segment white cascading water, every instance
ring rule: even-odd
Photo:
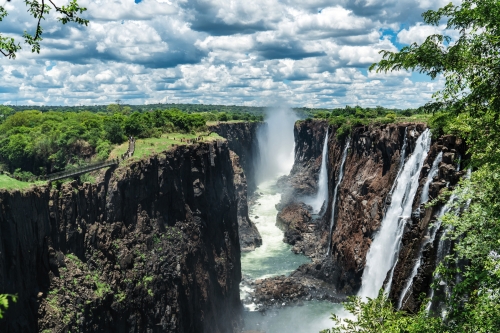
[[[428,174],[426,181],[422,190],[420,204],[426,203],[428,201],[429,197],[429,188],[430,184],[433,180],[433,179],[437,174],[439,170],[439,168],[438,170],[439,164],[442,160],[442,152],[440,152],[437,157],[436,157]]]
[[[415,149],[413,153],[406,162],[401,172],[396,180],[396,185],[391,198],[391,203],[382,221],[380,230],[375,237],[367,254],[366,263],[362,278],[362,285],[358,295],[364,297],[368,297],[373,298],[377,296],[379,290],[382,286],[388,272],[393,269],[399,253],[400,243],[406,221],[410,216],[414,197],[418,187],[418,180],[420,172],[429,150],[431,139],[430,132],[427,128],[417,140]],[[390,291],[392,277],[392,273],[386,288],[386,293]]]
[[[323,145],[322,156],[322,161],[318,181],[318,190],[316,196],[312,198],[304,199],[305,203],[311,205],[313,209],[313,214],[318,214],[321,210],[325,201],[328,202],[328,174],[327,170],[328,150],[328,137],[329,131],[327,129]]]
[[[411,287],[413,283],[413,280],[417,274],[420,267],[422,259],[423,251],[427,245],[434,242],[436,234],[441,225],[441,218],[449,209],[449,203],[442,208],[438,214],[436,223],[429,228],[428,231],[429,234],[424,238],[424,243],[420,246],[418,257],[412,270],[410,277],[409,277],[399,299],[397,308],[400,309],[405,301],[406,296]],[[431,183],[433,178],[437,173],[439,164],[442,160],[442,152],[440,152],[434,161],[428,175],[426,182],[422,191],[420,203],[422,204],[427,202],[429,198],[428,195],[430,183]],[[456,197],[452,195],[449,202],[453,202]]]
[[[329,234],[329,243],[327,253],[328,256],[330,253],[330,247],[331,247],[333,227],[335,222],[335,212],[338,194],[338,189],[342,181],[344,174],[344,167],[350,143],[350,138],[347,138],[345,147],[343,153],[338,177],[334,190],[333,199],[332,197],[331,214]]]
[[[276,181],[280,176],[288,174],[293,165],[294,138],[293,133],[294,123],[297,118],[291,110],[269,110],[266,120],[267,126],[263,126],[257,137],[261,155],[261,162],[258,166],[257,174],[258,186],[256,191],[259,195],[253,205],[249,207],[250,217],[257,227],[262,237],[262,245],[251,252],[243,253],[241,257],[242,273],[245,280],[241,285],[240,296],[245,306],[244,319],[245,330],[263,331],[271,333],[289,333],[292,326],[295,333],[318,332],[332,323],[329,319],[332,308],[332,303],[325,301],[312,301],[304,302],[304,306],[268,310],[265,317],[258,310],[260,301],[252,298],[251,294],[254,287],[251,284],[253,280],[279,275],[288,275],[302,264],[310,262],[309,258],[303,255],[294,254],[291,250],[291,246],[283,242],[283,231],[276,226],[276,218],[277,214],[276,205],[280,200],[281,194],[276,186]]]
[[[443,232],[439,240],[436,258],[436,262],[437,266],[449,253],[451,248],[451,243],[447,236],[450,230],[450,227],[447,227]],[[447,203],[440,211],[438,215],[438,221],[439,225],[435,229],[433,233],[434,239],[436,235],[437,231],[441,225],[442,218],[445,214],[449,212],[458,196],[454,192],[450,197]],[[434,288],[431,288],[430,299],[426,307],[426,311],[429,312],[433,303],[434,292]],[[469,168],[464,178],[466,179],[470,178],[472,170]],[[445,293],[449,293],[449,288],[443,280],[440,284],[445,285]],[[459,156],[458,166],[456,170],[459,171],[460,169],[461,156]],[[464,210],[468,209],[468,205],[470,204],[470,200],[465,204]],[[433,277],[433,280],[440,278],[440,276],[438,275]],[[446,313],[444,310],[441,314],[444,317]],[[458,209],[454,214],[459,214]]]
[[[407,138],[407,126],[405,129],[403,141],[403,145],[400,152],[400,160],[396,177],[396,180],[399,178],[400,175],[403,169],[404,163],[406,158]],[[397,181],[396,181],[395,181],[392,186],[391,189],[387,195],[387,198],[392,197],[393,192],[397,183]],[[386,203],[387,205],[387,200]]]

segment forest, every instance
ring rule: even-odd
[[[34,175],[38,176],[65,169],[68,164],[78,165],[90,160],[106,160],[113,146],[124,142],[131,136],[138,138],[158,138],[164,133],[178,132],[183,133],[189,133],[205,129],[207,122],[214,121],[246,120],[251,121],[262,120],[262,116],[257,116],[247,113],[189,113],[176,109],[157,110],[149,112],[137,112],[115,105],[110,105],[106,112],[92,112],[88,111],[72,112],[28,110],[16,112],[10,107],[0,107],[0,170],[21,175],[25,178]]]

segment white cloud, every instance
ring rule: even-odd
[[[5,83],[0,85],[0,103],[18,100],[20,104],[104,104],[120,99],[129,104],[155,103],[160,101],[215,104],[267,105],[281,99],[295,106],[335,107],[350,104],[413,107],[426,103],[433,92],[442,85],[442,80],[431,82],[413,82],[410,73],[404,71],[385,74],[366,71],[369,65],[380,60],[380,49],[396,51],[386,31],[393,31],[399,43],[421,42],[429,34],[445,31],[443,26],[431,27],[421,23],[420,13],[425,9],[437,7],[435,3],[412,0],[309,1],[287,0],[226,1],[222,0],[144,0],[137,4],[130,0],[81,0],[80,4],[88,8],[86,15],[91,22],[87,28],[71,24],[62,27],[52,15],[45,23],[41,54],[32,54],[26,45],[15,60],[2,59],[0,70]],[[21,6],[8,5],[9,15],[3,23],[6,34],[19,37],[24,29],[34,29],[35,24]],[[409,28],[399,29],[403,24]]]

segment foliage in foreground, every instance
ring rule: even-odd
[[[330,332],[500,332],[500,197],[497,192],[500,187],[500,98],[500,2],[496,0],[464,0],[458,5],[450,4],[436,11],[430,10],[423,14],[425,23],[438,26],[443,19],[448,19],[447,28],[458,30],[459,38],[451,43],[451,38],[437,34],[430,36],[420,45],[414,43],[396,52],[382,51],[384,59],[370,68],[378,71],[415,70],[435,78],[442,74],[445,79],[444,89],[436,94],[434,102],[427,104],[425,110],[435,112],[429,123],[437,134],[451,133],[465,138],[469,148],[470,166],[475,169],[469,179],[464,179],[454,191],[458,198],[453,204],[455,208],[443,217],[443,225],[454,244],[453,252],[438,267],[435,273],[449,288],[450,292],[445,298],[444,307],[437,313],[427,313],[422,309],[416,314],[395,311],[382,293],[374,300],[363,303],[358,299],[353,299],[345,306],[354,316],[354,321],[346,321],[334,316],[333,321],[340,326]]]
[[[411,316],[402,311],[395,311],[394,307],[383,291],[384,290],[380,290],[378,297],[373,299],[368,298],[364,302],[361,297],[353,296],[349,297],[348,301],[344,304],[345,310],[349,312],[352,318],[332,314],[331,318],[334,323],[334,328],[324,330],[320,333],[356,333],[360,332],[381,333],[407,333],[411,332],[415,333],[440,332],[444,332],[440,318],[428,318],[423,307],[419,313]]]
[[[17,295],[4,294],[0,294],[0,320],[1,318],[2,320],[4,311],[8,309],[9,305],[9,297],[13,303],[17,301]]]

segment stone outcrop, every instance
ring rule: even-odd
[[[298,270],[289,276],[278,276],[264,279],[260,279],[250,283],[254,290],[251,294],[252,299],[257,305],[259,311],[265,311],[272,307],[278,307],[293,305],[302,305],[304,301],[315,300],[326,300],[337,303],[345,301],[345,297],[339,296],[334,287],[319,279],[315,279],[310,276],[302,274],[302,271]]]
[[[0,293],[18,294],[19,300],[9,308],[0,324],[0,331],[13,333],[42,331],[75,332],[238,332],[240,317],[239,283],[241,279],[240,252],[238,233],[238,193],[228,143],[219,142],[178,147],[171,151],[109,171],[96,184],[71,182],[56,188],[45,186],[23,191],[0,191]]]
[[[277,216],[277,226],[284,231],[284,239],[283,241],[293,246],[292,251],[295,253],[301,253],[308,256],[313,257],[318,253],[317,241],[318,237],[317,221],[312,221],[312,217],[310,212],[312,208],[304,203],[298,202],[292,202],[280,211]]]
[[[257,183],[256,185],[255,167],[259,164],[260,156],[257,136],[259,127],[264,124],[260,122],[245,122],[227,123],[221,122],[216,125],[212,125],[208,127],[210,131],[214,132],[227,139],[229,148],[239,156],[241,165],[244,171],[246,177],[248,190],[248,195],[251,196],[256,189]]]

